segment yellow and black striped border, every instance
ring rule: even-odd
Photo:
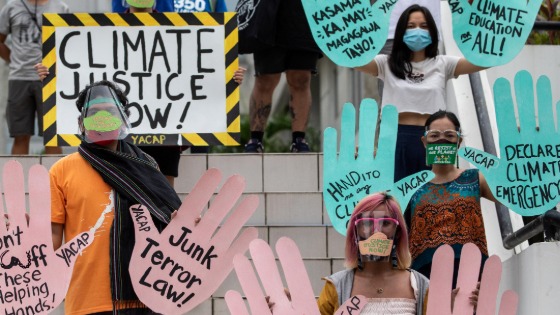
[[[218,26],[223,25],[225,36],[224,41],[226,96],[225,112],[227,116],[227,130],[223,132],[209,133],[186,133],[174,135],[166,134],[162,145],[176,145],[180,142],[184,145],[206,146],[220,144],[228,146],[239,145],[240,131],[239,86],[233,79],[234,73],[238,67],[238,33],[236,12],[219,13],[139,13],[119,14],[115,13],[97,14],[78,13],[74,14],[52,14],[48,13],[43,15],[43,64],[48,67],[50,75],[43,81],[43,102],[44,110],[43,123],[44,141],[46,146],[76,146],[80,144],[80,138],[78,134],[57,134],[56,77],[56,50],[55,43],[56,27],[105,26],[143,27],[150,26],[201,26]]]

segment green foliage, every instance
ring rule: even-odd
[[[532,31],[527,41],[527,44],[540,45],[560,45],[560,31]],[[560,1],[544,0],[539,11],[537,18],[538,21],[560,22]]]

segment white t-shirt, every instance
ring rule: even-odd
[[[438,30],[439,37],[441,38],[441,33],[440,0],[400,0],[395,3],[390,19],[388,39],[394,39],[394,35],[397,23],[400,17],[405,10],[410,6],[414,4],[417,4],[425,7],[429,10],[433,17],[437,26]]]
[[[374,59],[378,67],[378,78],[384,81],[382,107],[388,104],[396,106],[399,113],[404,112],[411,112],[423,114],[432,114],[438,110],[446,108],[446,86],[447,80],[454,78],[455,69],[460,57],[455,56],[439,55],[434,58],[429,58],[421,62],[411,62],[413,69],[411,75],[406,77],[405,80],[398,78],[391,72],[388,62],[388,55],[377,55]]]
[[[9,80],[39,80],[37,73],[33,66],[42,61],[42,35],[41,31],[42,21],[42,14],[47,13],[69,13],[68,5],[59,0],[51,0],[43,4],[39,4],[36,6],[31,2],[27,0],[18,0],[16,1],[10,1],[0,10],[0,34],[11,35],[10,73]]]

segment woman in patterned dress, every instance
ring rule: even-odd
[[[451,245],[455,253],[455,281],[457,276],[458,263],[462,246],[470,242],[478,246],[483,256],[483,262],[488,256],[488,252],[483,219],[481,210],[480,196],[496,202],[486,181],[478,169],[459,169],[453,164],[432,164],[432,170],[436,177],[418,190],[410,201],[411,216],[410,249],[413,261],[412,267],[429,278],[430,274],[432,258],[437,248],[443,244]],[[429,117],[425,125],[425,135],[421,138],[425,146],[435,143],[446,144],[455,144],[458,148],[462,140],[460,124],[456,116],[450,112],[440,110]]]

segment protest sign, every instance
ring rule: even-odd
[[[390,16],[396,0],[380,0],[371,6],[370,1],[356,0],[306,0],[302,2],[312,34],[316,42],[325,55],[339,66],[354,67],[362,66],[372,61],[385,44],[388,34]]]
[[[460,289],[452,299],[452,291],[455,257],[453,249],[448,245],[442,245],[436,251],[433,257],[427,307],[426,314],[430,315],[449,314],[471,314],[496,315],[496,307],[502,271],[502,264],[500,258],[494,255],[486,260],[480,282],[476,310],[470,299],[472,293],[477,287],[479,277],[481,261],[481,253],[477,246],[471,243],[467,243],[462,247],[456,287]],[[499,315],[512,315],[516,314],[518,302],[518,294],[511,290],[507,290],[502,294],[499,311]]]
[[[80,144],[77,119],[79,115],[75,103],[80,91],[89,83],[102,80],[114,81],[122,88],[128,98],[132,131],[126,140],[137,145],[206,145],[213,144],[238,145],[240,128],[239,109],[239,89],[232,76],[238,67],[237,46],[237,21],[235,13],[188,13],[84,14],[45,14],[43,28],[43,63],[50,69],[50,74],[44,81],[43,97],[44,101],[44,141],[47,146],[76,145]]]
[[[466,0],[448,0],[453,20],[453,36],[458,46],[466,59],[472,63],[482,67],[491,67],[505,64],[512,60],[522,49],[531,31],[542,1],[538,0],[476,0],[471,4]]]
[[[458,153],[464,158],[479,168],[485,177],[496,199],[517,213],[524,216],[539,215],[555,207],[560,201],[560,133],[555,126],[553,111],[553,106],[550,81],[545,75],[538,78],[535,90],[531,75],[526,71],[521,71],[516,74],[514,82],[515,90],[515,96],[519,118],[519,128],[515,116],[515,107],[509,81],[504,78],[499,78],[494,85],[494,98],[499,135],[500,153],[500,158],[474,148],[462,148]],[[538,112],[535,114],[535,93],[536,91]]]
[[[353,296],[341,305],[338,309],[334,314],[337,315],[357,315],[361,314],[361,313],[368,302],[368,300],[365,296],[361,295],[355,295],[357,296]]]
[[[328,127],[324,133],[323,196],[328,214],[335,230],[345,236],[347,224],[356,205],[367,195],[378,192],[389,191],[400,204],[402,211],[404,211],[410,199],[416,190],[435,176],[431,171],[419,172],[394,183],[394,165],[397,131],[397,109],[391,105],[383,107],[377,151],[374,157],[374,140],[377,121],[377,103],[372,99],[364,99],[360,106],[358,150],[356,157],[355,130],[355,107],[350,103],[345,104],[342,113],[340,145],[340,151],[338,151],[336,129]]]
[[[84,250],[92,243],[94,236],[94,230],[78,234],[55,251],[52,242],[50,202],[51,195],[48,171],[42,165],[35,165],[30,168],[28,181],[30,213],[27,220],[23,168],[19,162],[13,160],[5,163],[2,174],[4,199],[0,201],[0,212],[4,214],[4,200],[6,206],[8,220],[5,227],[0,227],[0,314],[47,314],[54,310],[64,299],[71,279],[74,264]]]
[[[232,210],[245,188],[245,180],[237,174],[228,179],[202,217],[199,223],[195,223],[204,210],[221,180],[221,173],[216,169],[211,169],[206,172],[183,202],[175,217],[161,233],[155,228],[150,214],[144,206],[138,205],[132,206],[130,210],[135,226],[135,245],[131,260],[129,271],[134,289],[141,302],[155,311],[170,315],[175,314],[184,314],[208,299],[221,284],[233,268],[233,259],[236,254],[243,254],[248,248],[251,241],[257,237],[257,228],[247,228],[236,238],[242,227],[258,207],[258,198],[250,195],[244,199]],[[218,227],[231,210],[232,213],[222,226]]]
[[[251,242],[250,247],[251,257],[259,278],[255,274],[252,264],[244,255],[237,255],[234,260],[235,269],[239,282],[248,301],[252,314],[257,315],[277,314],[282,315],[320,315],[311,284],[299,250],[294,241],[286,237],[281,237],[276,244],[276,250],[290,294],[290,299],[286,294],[281,276],[273,253],[270,247],[265,241],[258,239]],[[232,315],[249,315],[247,309],[239,292],[230,290],[225,294],[226,302]],[[259,279],[267,295],[274,304],[273,309],[269,309],[259,283]]]

